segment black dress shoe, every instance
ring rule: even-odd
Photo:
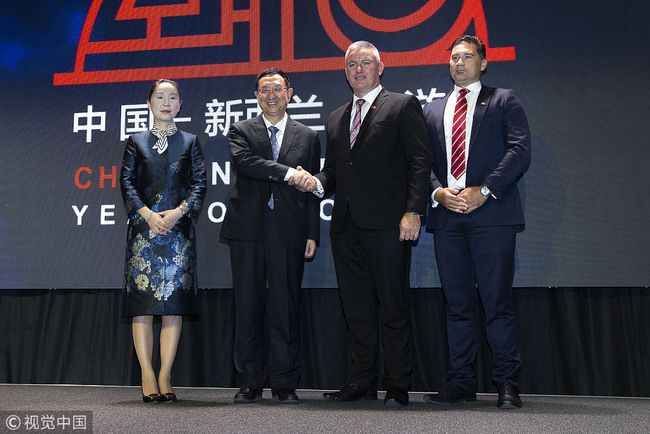
[[[249,403],[253,403],[262,400],[262,389],[252,389],[247,387],[245,388],[241,388],[236,394],[234,398],[234,403],[245,404]]]
[[[475,392],[469,392],[450,380],[445,386],[442,391],[436,394],[428,394],[423,397],[426,402],[433,404],[449,404],[463,402],[476,401],[476,396]]]
[[[337,392],[327,392],[323,394],[324,398],[330,401],[340,402],[344,402],[360,400],[377,400],[377,393],[376,389],[372,387],[364,388],[355,383],[350,383],[344,388]]]
[[[272,398],[280,403],[287,404],[299,404],[300,402],[295,390],[289,389],[279,389],[276,391],[272,392]]]
[[[163,399],[161,395],[157,393],[153,393],[155,394],[145,395],[143,393],[142,398],[143,402],[148,403],[158,403],[162,402]]]
[[[519,395],[517,388],[513,385],[508,383],[500,383],[497,385],[498,393],[498,398],[497,407],[500,409],[517,409],[522,407],[522,402]]]
[[[408,391],[404,389],[397,387],[388,387],[384,400],[384,405],[387,407],[402,407],[408,405],[409,399]]]
[[[177,398],[174,392],[171,393],[165,393],[161,394],[162,401],[165,402],[177,402]]]

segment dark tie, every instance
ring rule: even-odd
[[[271,133],[270,142],[271,142],[273,159],[276,163],[279,155],[280,147],[276,135],[279,130],[276,126],[269,126],[268,128]],[[268,204],[269,208],[273,209],[274,207],[273,194],[271,194]]]
[[[277,127],[273,126],[269,126],[268,128],[271,133],[270,141],[271,143],[272,148],[273,160],[277,162],[278,157],[280,149],[280,147],[278,143],[276,135],[279,130]]]
[[[350,148],[353,147],[360,129],[361,121],[361,113],[362,107],[366,101],[363,99],[358,99],[356,102],[356,112],[353,120],[352,127],[350,131]]]
[[[466,133],[467,100],[465,96],[469,91],[466,89],[460,89],[455,108],[452,127],[452,142],[451,173],[454,178],[458,179],[465,173],[466,169],[465,163]]]

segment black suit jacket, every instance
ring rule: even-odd
[[[469,215],[474,223],[479,226],[510,225],[521,225],[525,223],[521,199],[516,182],[531,162],[531,138],[527,119],[522,106],[513,90],[482,86],[475,109],[469,147],[469,153],[466,171],[466,187],[486,185],[497,199],[490,198],[484,204]],[[430,181],[431,192],[439,187],[447,187],[447,163],[444,130],[444,111],[449,95],[444,98],[427,104],[424,109],[430,139],[433,164]],[[433,230],[443,228],[449,218],[456,214],[439,205],[428,212],[427,228]]]
[[[426,211],[431,160],[425,124],[420,103],[414,96],[390,92],[382,88],[364,119],[354,146],[350,150],[349,131],[352,101],[329,114],[327,130],[327,146],[325,164],[322,171],[316,175],[323,186],[326,197],[332,193],[336,195],[331,225],[331,232],[339,232],[342,228],[347,206],[356,225],[368,229],[397,229],[404,212],[411,211],[424,215]]]
[[[229,133],[231,162],[237,178],[234,189],[231,194],[221,230],[220,238],[253,241],[260,238],[267,204],[272,191],[274,200],[274,210],[278,223],[278,236],[285,249],[305,251],[307,239],[319,240],[320,227],[319,216],[319,199],[310,193],[302,193],[283,181],[288,169],[300,166],[311,173],[317,172],[320,164],[320,143],[317,133],[310,128],[290,118],[287,121],[277,163],[273,161],[270,139],[262,115],[255,118],[238,122],[232,125]]]

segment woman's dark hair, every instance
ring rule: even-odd
[[[178,83],[172,80],[168,79],[160,79],[156,81],[152,84],[152,85],[149,92],[147,101],[150,101],[152,96],[155,91],[156,87],[160,84],[164,83],[168,83],[174,86],[179,94],[179,99],[180,97],[180,91]]]

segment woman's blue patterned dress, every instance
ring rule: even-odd
[[[148,131],[132,135],[127,141],[121,169],[121,189],[129,219],[125,263],[124,289],[126,301],[126,316],[155,315],[180,315],[196,313],[197,276],[196,271],[196,245],[194,223],[200,212],[206,189],[206,173],[203,153],[197,137],[180,130],[168,138],[168,147],[161,155],[153,148],[158,138]],[[136,212],[145,205],[155,212],[173,209],[181,204],[190,209],[176,224],[169,235],[157,235],[151,231],[146,221]]]

